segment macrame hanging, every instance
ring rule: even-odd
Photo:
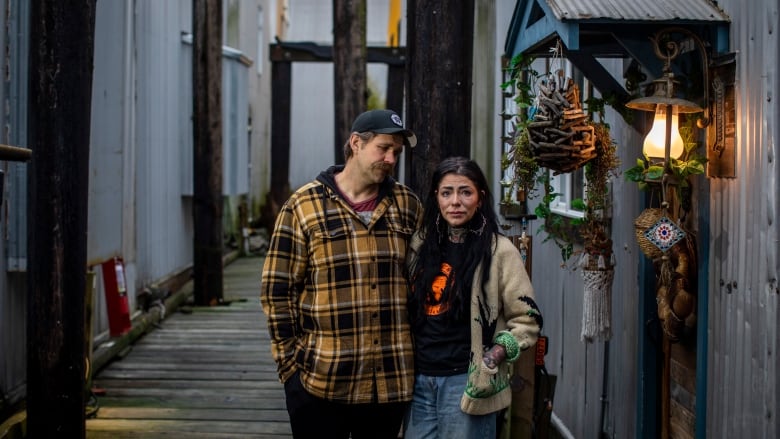
[[[614,276],[614,270],[593,270],[583,269],[582,274],[584,285],[584,296],[582,321],[581,340],[585,342],[602,341],[608,341],[611,337],[611,293]]]
[[[583,311],[582,317],[581,340],[585,342],[606,341],[611,338],[611,299],[615,260],[612,248],[612,241],[602,231],[586,245],[578,264],[581,269],[584,286]]]
[[[585,194],[588,200],[585,217],[579,232],[583,239],[582,256],[579,261],[584,287],[581,339],[586,342],[607,341],[611,338],[611,308],[612,286],[614,278],[615,256],[609,230],[610,221],[604,214],[607,203],[607,183],[612,167],[617,167],[614,149],[608,129],[604,129],[604,125],[597,124],[596,157],[585,171],[586,181]]]

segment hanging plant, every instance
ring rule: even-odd
[[[510,62],[507,68],[509,80],[501,85],[504,92],[513,93],[518,112],[513,119],[513,126],[508,149],[502,157],[502,170],[510,175],[500,183],[505,190],[501,203],[503,208],[535,198],[542,194],[541,200],[533,212],[545,222],[539,230],[548,233],[543,242],[552,241],[560,248],[563,265],[575,254],[575,243],[581,243],[593,249],[599,236],[603,235],[603,222],[607,221],[608,179],[616,174],[619,164],[614,143],[610,136],[608,124],[593,121],[593,113],[603,122],[605,99],[588,99],[588,113],[584,112],[579,102],[579,91],[570,79],[565,81],[560,75],[541,75],[531,67],[533,59],[517,55]],[[587,183],[585,200],[580,199],[571,201],[571,207],[585,212],[584,218],[568,218],[553,212],[549,206],[560,194],[554,192],[549,179],[548,168],[557,173],[571,172],[584,166]],[[561,151],[554,151],[538,142],[547,137],[546,143],[562,147]],[[564,160],[560,157],[541,156],[552,152],[564,154],[571,160]],[[555,131],[543,131],[548,127]],[[562,167],[554,163],[565,163]]]
[[[612,244],[608,237],[609,219],[606,214],[609,210],[609,180],[618,175],[619,161],[615,144],[610,134],[609,126],[603,122],[592,122],[596,139],[596,156],[584,166],[586,183],[585,190],[585,199],[576,199],[571,202],[572,208],[582,211],[585,215],[581,218],[570,218],[554,213],[551,209],[551,203],[561,194],[555,193],[546,175],[541,179],[546,188],[545,195],[535,210],[536,216],[546,219],[540,230],[544,230],[548,234],[544,241],[553,241],[561,251],[563,267],[572,256],[582,252],[584,256],[593,256],[597,262],[599,257],[612,261]],[[583,248],[580,252],[574,250],[576,243],[581,243]],[[603,114],[599,114],[600,120],[603,120]]]
[[[611,293],[615,262],[609,228],[609,180],[618,175],[619,159],[608,125],[603,122],[605,101],[601,99],[588,99],[588,114],[583,111],[579,101],[579,90],[572,80],[564,80],[561,75],[546,75],[539,88],[539,97],[530,84],[536,84],[540,76],[529,67],[532,60],[518,56],[509,64],[510,80],[501,86],[505,90],[514,90],[518,113],[515,118],[510,148],[504,155],[501,169],[511,175],[501,183],[506,191],[502,201],[502,207],[513,205],[515,193],[522,194],[522,201],[532,198],[540,188],[543,196],[533,212],[544,222],[539,231],[548,233],[543,242],[553,241],[561,251],[562,267],[574,254],[581,253],[579,264],[583,278],[584,292],[581,339],[589,343],[597,339],[606,340],[611,337]],[[549,168],[557,174],[570,172],[584,167],[585,182],[585,198],[571,201],[570,206],[585,213],[582,218],[570,218],[554,213],[551,208],[552,203],[559,195],[550,183]],[[599,122],[593,122],[593,114],[598,114]],[[581,244],[583,249],[575,251],[575,244]]]
[[[530,120],[528,113],[535,97],[531,85],[539,75],[531,66],[533,59],[517,55],[510,62],[507,68],[509,80],[500,86],[505,93],[513,93],[514,99],[518,112],[513,119],[513,129],[510,134],[509,149],[503,154],[501,163],[502,171],[510,171],[510,176],[501,182],[505,190],[501,202],[506,207],[518,202],[524,203],[537,195],[537,185],[542,170],[531,151],[528,124]]]
[[[605,122],[594,123],[594,129],[598,140],[596,144],[597,150],[596,158],[585,166],[585,175],[587,183],[586,188],[585,218],[581,229],[585,243],[585,251],[592,254],[599,253],[611,258],[611,249],[608,255],[601,251],[597,251],[605,233],[607,219],[606,214],[609,208],[609,180],[618,175],[619,159],[617,155],[616,148],[610,135],[609,127]]]

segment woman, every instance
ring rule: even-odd
[[[406,439],[429,438],[496,438],[497,413],[511,403],[510,364],[535,343],[542,324],[542,318],[533,299],[533,289],[517,248],[499,232],[493,200],[484,174],[474,161],[461,157],[451,157],[442,161],[433,174],[431,187],[424,205],[423,227],[412,239],[408,263],[411,275],[410,318],[414,337],[416,378],[413,399],[405,425]]]

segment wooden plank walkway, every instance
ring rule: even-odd
[[[275,365],[271,359],[266,320],[259,303],[259,289],[262,257],[238,258],[226,267],[224,273],[224,297],[228,300],[239,299],[226,306],[183,308],[162,321],[160,327],[140,338],[127,355],[110,363],[93,378],[93,387],[105,389],[105,395],[98,397],[99,409],[95,418],[86,420],[87,439],[156,438],[291,438],[282,384],[278,382]]]

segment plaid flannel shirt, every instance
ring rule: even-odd
[[[380,188],[378,203],[367,226],[335,189],[334,167],[293,194],[278,214],[263,268],[261,286],[261,304],[267,317],[273,357],[277,363],[280,380],[284,382],[299,371],[302,384],[311,394],[324,399],[346,403],[370,403],[375,393],[379,403],[411,400],[413,388],[413,350],[407,311],[408,281],[405,259],[410,238],[420,224],[422,208],[418,197],[406,187],[389,178]]]

